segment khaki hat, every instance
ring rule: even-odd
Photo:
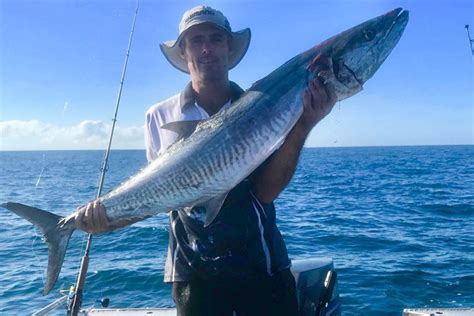
[[[189,74],[189,71],[186,60],[182,58],[179,44],[187,30],[193,26],[205,23],[210,23],[226,31],[232,38],[232,49],[229,55],[229,69],[231,69],[239,63],[247,51],[250,43],[251,33],[249,28],[244,29],[233,33],[227,18],[219,11],[208,6],[198,6],[185,12],[179,25],[179,35],[176,40],[164,42],[160,44],[160,48],[165,57],[173,66],[182,71]]]

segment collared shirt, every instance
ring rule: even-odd
[[[206,228],[199,219],[205,210],[199,207],[170,212],[170,225],[168,253],[165,268],[164,282],[189,281],[197,278],[213,280],[222,279],[232,282],[254,280],[264,276],[269,276],[290,266],[285,244],[276,224],[274,203],[265,204],[258,200],[253,191],[253,184],[246,178],[229,193],[216,219]],[[209,115],[203,108],[196,104],[191,84],[188,84],[183,92],[153,106],[146,112],[146,121],[145,132],[147,159],[151,162],[177,140],[178,134],[162,127],[166,124],[179,121],[208,119]],[[231,102],[239,98],[243,91],[237,84],[231,82],[231,99],[223,107],[231,106]]]
[[[173,96],[166,100],[153,105],[146,113],[145,132],[145,142],[147,158],[149,162],[153,161],[156,157],[170,146],[177,140],[178,134],[172,130],[161,128],[166,124],[179,121],[189,121],[204,120],[209,118],[208,113],[200,106],[196,103],[193,94],[191,82],[189,83],[182,93]],[[231,86],[232,100],[237,99],[243,91],[237,84],[231,82]],[[221,110],[227,107],[232,103],[228,100]]]

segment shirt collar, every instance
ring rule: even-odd
[[[181,93],[180,96],[180,106],[182,111],[187,107],[195,104],[195,99],[192,87],[192,83],[190,82],[189,82]],[[244,92],[244,90],[238,85],[234,82],[230,81],[229,84],[230,84],[231,94],[231,102],[233,102],[239,98]]]

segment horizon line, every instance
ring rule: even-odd
[[[342,146],[304,146],[303,149],[314,149],[318,148],[325,149],[335,149],[342,148],[340,149],[349,148],[378,148],[401,147],[437,147],[460,146],[474,146],[474,142],[473,144],[434,144],[412,145],[364,145]],[[6,150],[0,149],[0,152],[29,152],[68,151],[106,151],[106,148],[102,149],[8,149]],[[110,151],[145,151],[145,148],[115,148]]]

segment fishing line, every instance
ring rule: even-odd
[[[339,125],[340,124],[340,120],[341,106],[341,101],[338,101],[337,104],[337,110],[336,114],[337,112],[336,119],[336,125]],[[333,142],[336,143],[338,142],[338,139],[337,139]]]
[[[335,104],[333,114],[331,117],[334,118],[334,126],[331,127],[332,131],[331,135],[335,135],[337,134],[336,130],[337,132],[336,126],[340,124],[341,103],[341,101],[337,101],[337,107]],[[334,145],[338,143],[338,139],[337,138],[333,140],[332,145]]]
[[[36,183],[35,188],[35,194],[36,196],[36,192],[42,176],[45,168],[45,154],[43,154],[42,168],[39,176]]]
[[[45,262],[44,260],[40,260],[35,249],[36,241],[39,237],[42,241],[43,238],[38,232],[37,228],[34,225],[33,233],[34,231],[34,237],[31,244],[32,254],[33,252],[34,257],[38,264],[39,265],[40,273],[43,285],[43,287],[46,283],[44,272],[45,270],[46,272],[46,267],[41,263]]]
[[[36,226],[34,224],[33,227],[33,233],[34,231],[33,237],[34,237],[31,244],[31,249],[36,261],[37,261],[40,269],[40,273],[43,285],[43,286],[46,284],[44,272],[46,269],[44,265],[42,264],[45,260],[40,260],[35,248],[36,242],[39,237],[42,241],[43,240],[43,236],[39,232]],[[34,194],[35,198],[36,198],[38,186],[39,186],[41,179],[45,169],[45,154],[43,154],[42,159],[42,165],[41,170],[35,185]]]

